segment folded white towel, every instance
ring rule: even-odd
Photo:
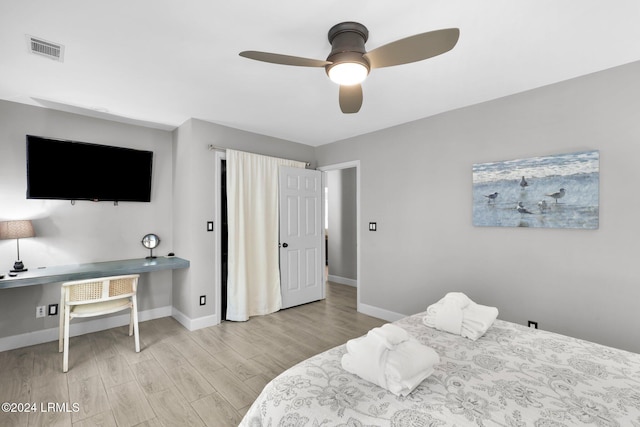
[[[456,301],[445,299],[440,306],[434,321],[435,326],[437,329],[460,335],[461,331],[463,319],[463,308]]]
[[[376,338],[380,340],[388,349],[393,349],[399,344],[409,339],[409,335],[407,331],[393,324],[387,323],[380,327],[372,329],[368,332],[367,336],[371,336]]]
[[[491,307],[473,303],[471,303],[464,311],[464,317],[461,332],[461,336],[471,339],[475,341],[484,334],[496,319],[499,313],[497,307]]]
[[[434,350],[409,337],[395,345],[394,349],[389,349],[376,333],[369,333],[367,336],[347,341],[347,353],[343,355],[341,362],[343,369],[359,376],[364,379],[390,391],[395,394],[405,396],[415,389],[423,380],[433,373],[433,366],[441,360]]]
[[[434,366],[440,362],[439,355],[431,348],[421,344],[416,340],[412,338],[399,344],[394,351],[390,351],[387,357],[385,371],[387,387],[390,391],[397,395],[405,396],[412,392],[420,383],[434,372]]]
[[[426,313],[423,319],[423,323],[427,326],[459,335],[470,339],[475,340],[482,336],[493,323],[498,316],[498,312],[497,308],[477,304],[467,297],[465,294],[457,292],[451,292],[437,302],[427,307]]]

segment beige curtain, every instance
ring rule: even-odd
[[[246,321],[251,316],[273,313],[281,308],[279,257],[278,173],[280,165],[305,168],[305,163],[231,150],[227,150],[226,158],[227,166],[228,241],[227,320]]]

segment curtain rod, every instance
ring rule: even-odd
[[[216,146],[212,144],[209,144],[208,147],[209,151],[218,150],[226,151],[227,149],[228,148],[220,147]],[[311,166],[311,164],[310,162],[300,161],[304,163],[305,163],[306,167]],[[255,153],[249,152],[250,154],[265,155],[260,153]],[[240,151],[245,151],[243,150],[237,150]],[[293,160],[298,161],[300,160],[295,160],[295,159]],[[273,157],[275,156],[271,156],[269,157]]]

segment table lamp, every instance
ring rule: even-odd
[[[19,238],[25,238],[34,237],[35,235],[33,226],[31,220],[17,220],[13,221],[6,221],[0,222],[0,239],[16,239],[17,245],[17,260],[14,264],[13,268],[10,272],[22,272],[27,271],[20,259],[19,246]]]

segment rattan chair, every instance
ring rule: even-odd
[[[78,318],[98,316],[112,313],[127,309],[131,310],[129,330],[129,337],[134,333],[136,353],[140,351],[136,294],[139,275],[125,275],[74,281],[63,283],[61,289],[61,300],[60,305],[61,309],[59,339],[59,352],[63,352],[63,372],[68,372],[69,336],[69,323],[72,318]]]

